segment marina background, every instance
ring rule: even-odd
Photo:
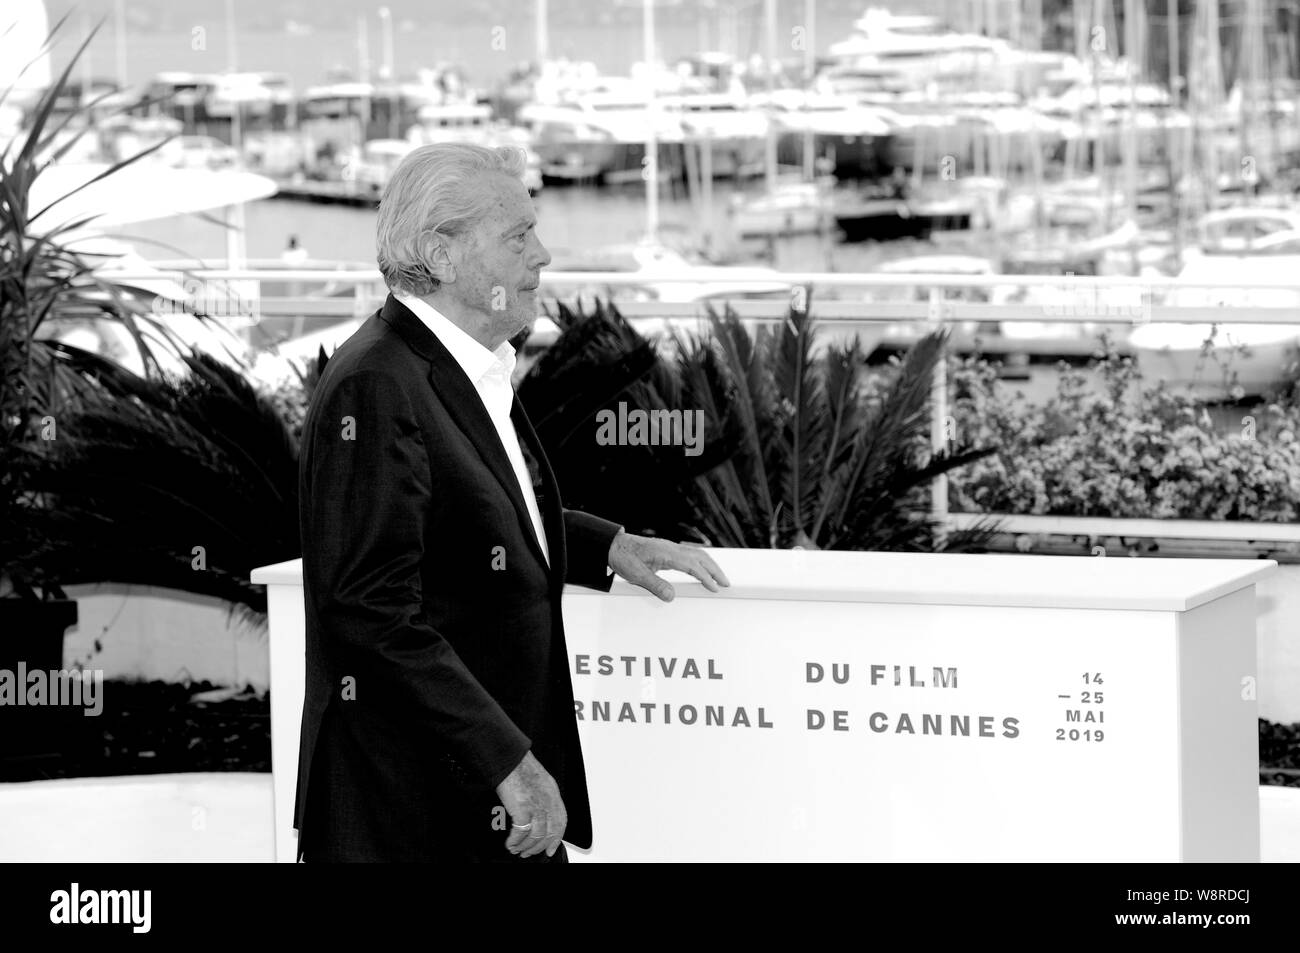
[[[613,247],[697,249],[708,234],[708,259],[665,258],[668,268],[621,275],[619,307],[643,320],[696,329],[716,283],[780,334],[801,319],[788,272],[822,272],[812,300],[819,322],[827,302],[857,310],[842,324],[818,323],[818,341],[846,326],[871,328],[857,369],[870,386],[844,403],[870,423],[855,429],[875,442],[877,397],[920,337],[941,324],[956,335],[917,377],[917,409],[878,443],[933,458],[958,446],[990,453],[904,491],[874,485],[861,492],[896,512],[932,517],[935,532],[916,545],[937,550],[985,517],[999,520],[998,551],[1140,556],[1211,555],[1288,561],[1276,590],[1261,591],[1258,627],[1261,691],[1261,721],[1261,780],[1296,785],[1299,660],[1294,635],[1300,567],[1300,324],[1300,208],[1297,204],[1300,4],[1289,0],[1127,0],[874,3],[818,0],[814,49],[855,99],[817,132],[841,181],[823,195],[796,142],[805,56],[791,42],[808,9],[802,0],[781,0],[768,24],[760,2],[655,4],[658,62],[721,52],[747,72],[736,111],[765,122],[780,111],[763,97],[767,54],[775,50],[793,106],[782,117],[789,205],[760,206],[777,195],[771,128],[742,137],[762,162],[746,173],[691,174],[696,133],[667,140],[682,163],[653,191],[640,182],[645,106],[625,88],[623,135],[588,136],[589,103],[564,103],[572,139],[546,142],[544,120],[528,130],[528,146],[548,151],[534,193],[552,271],[610,271],[592,263]],[[76,239],[101,257],[95,279],[129,288],[144,316],[185,322],[205,309],[243,336],[248,405],[292,438],[313,386],[310,366],[372,312],[375,302],[352,288],[374,283],[374,204],[395,161],[422,136],[480,137],[485,126],[448,127],[445,117],[485,103],[441,96],[438,80],[457,70],[476,91],[490,90],[538,56],[537,15],[549,10],[547,59],[589,60],[598,73],[630,80],[643,57],[641,4],[570,0],[464,5],[325,3],[58,1],[41,8],[51,24],[71,12],[49,65],[57,76],[86,30],[105,21],[72,79],[124,81],[132,98],[163,73],[175,94],[202,73],[204,119],[194,122],[195,100],[162,115],[141,104],[119,126],[100,119],[85,88],[59,103],[102,149],[51,164],[41,178],[65,182],[165,137],[169,146],[98,188],[84,210],[108,214]],[[297,551],[295,531],[291,518],[295,463],[284,482],[250,494],[223,475],[189,514],[119,493],[115,519],[64,519],[64,528],[112,524],[105,541],[49,536],[63,551],[110,568],[81,583],[81,632],[66,648],[132,679],[208,678],[225,701],[258,682],[263,648],[208,591],[201,611],[154,590],[196,585],[189,559],[148,562],[123,549],[216,511],[249,530],[222,570],[231,580]],[[114,325],[69,308],[45,326],[50,351],[133,357]],[[592,472],[611,497],[687,499],[691,480],[627,493],[625,483],[658,471],[632,467],[612,479],[578,454],[557,475],[567,492]],[[196,444],[231,436],[211,457],[238,475],[250,425],[220,417],[194,426]],[[241,73],[277,73],[273,117],[241,126]],[[995,61],[1028,64],[1014,92],[963,86],[951,50],[976,51],[978,77],[997,85]],[[161,465],[134,454],[117,486],[133,492],[143,471],[168,480],[174,440],[151,445]],[[1183,83],[1163,41],[1163,10],[1181,14]],[[767,211],[759,236],[726,236],[737,209]],[[1205,358],[1207,335],[1245,372],[1249,389]],[[1055,10],[1036,37],[1009,28],[1011,14]],[[1119,325],[1115,351],[1093,368],[1100,324]],[[528,342],[533,369],[559,338],[555,324]],[[998,344],[1006,366],[978,365],[971,340]],[[1114,17],[1141,8],[1146,31],[1123,37]],[[932,43],[933,76],[906,64],[917,44]],[[105,497],[64,493],[61,503],[103,514]],[[570,156],[590,146],[596,175],[569,175]],[[411,95],[411,122],[369,110]],[[762,372],[791,381],[781,348],[770,348]],[[974,190],[983,178],[996,188],[999,212],[991,218]],[[802,546],[788,525],[750,545]],[[675,268],[698,284],[677,299],[663,277]],[[1145,390],[1165,384],[1203,386],[1198,397]],[[776,400],[764,409],[779,428],[795,418]],[[1050,79],[1031,59],[1046,49],[1060,71]],[[853,41],[875,48],[868,56],[829,53]],[[875,89],[866,82],[882,63],[898,69]],[[788,228],[790,217],[817,213],[818,228]],[[169,499],[189,501],[194,487],[166,483]],[[700,179],[712,182],[712,215],[704,216]],[[341,101],[337,116],[295,107]],[[918,27],[906,14],[936,14],[939,24]],[[1104,317],[1114,297],[1127,309],[1118,321]],[[1145,382],[1124,361],[1139,351]],[[915,238],[889,234],[925,222]],[[297,147],[273,157],[269,141]],[[803,419],[832,419],[817,405]],[[582,353],[569,366],[600,366]],[[147,428],[176,424],[163,412]],[[827,458],[827,486],[841,479]],[[1140,308],[1119,295],[1136,287]],[[213,307],[232,300],[250,313]]]
[[[440,61],[458,64],[472,83],[485,84],[504,78],[511,68],[536,58],[536,4],[531,0],[426,3],[421,0],[396,0],[387,4],[393,15],[395,71],[399,74]],[[235,0],[238,69],[284,71],[298,87],[322,82],[330,68],[358,69],[358,17],[380,8],[342,0],[327,3]],[[173,3],[130,0],[125,9],[128,33],[125,69],[128,82],[137,83],[163,71],[218,71],[228,68],[228,33],[223,4],[188,0]],[[549,44],[551,57],[594,61],[601,73],[625,73],[628,63],[641,57],[641,11],[639,1],[548,0]],[[656,33],[661,56],[668,61],[709,48],[745,57],[763,48],[762,0],[732,4],[682,0],[676,4],[656,4]],[[117,50],[111,0],[51,0],[47,4],[51,23],[70,11],[78,29],[83,16],[108,19],[107,28],[89,46],[93,73],[117,77]],[[850,32],[864,5],[856,0],[818,0],[816,52],[824,53],[831,43]],[[914,0],[892,5],[897,13],[961,12],[970,0]],[[803,1],[779,0],[776,26],[787,47],[792,28],[803,24]],[[372,17],[369,36],[373,64],[381,60],[379,21]],[[206,32],[206,50],[192,50],[192,30],[200,25]],[[55,69],[65,65],[72,49],[66,43],[53,57]],[[492,29],[505,26],[504,49],[493,49]],[[724,14],[734,6],[741,12],[734,20]]]

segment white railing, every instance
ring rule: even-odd
[[[819,320],[839,323],[915,321],[953,322],[1138,323],[1300,324],[1300,312],[1295,307],[1223,304],[1193,305],[1162,303],[1159,296],[1175,290],[1199,289],[1293,291],[1300,297],[1300,275],[1239,283],[1220,280],[1199,281],[1172,277],[920,274],[851,274],[820,272],[781,272],[778,276],[708,277],[686,274],[635,272],[542,272],[542,289],[595,286],[613,289],[668,284],[695,285],[749,283],[864,290],[881,288],[920,287],[929,289],[928,301],[859,301],[811,296],[812,312]],[[213,269],[109,272],[105,275],[117,281],[199,280],[256,286],[265,281],[352,286],[354,297],[368,303],[382,300],[383,278],[378,270],[334,271],[284,269],[280,270]],[[735,291],[730,299],[725,295],[698,302],[618,301],[619,311],[631,319],[703,316],[705,304],[728,300],[742,319],[783,320],[790,302],[778,297],[752,298]],[[995,304],[946,299],[944,289],[1048,288],[1059,292],[1060,302]],[[359,313],[357,301],[345,309],[338,298],[300,297],[292,301],[323,306],[324,314]],[[1081,292],[1094,295],[1118,289],[1135,289],[1121,300],[1081,302],[1077,297]],[[261,298],[263,304],[277,300]]]
[[[792,296],[799,287],[861,290],[906,287],[928,289],[925,301],[874,301],[808,297],[809,312],[820,324],[851,330],[856,326],[909,323],[923,327],[964,322],[1017,322],[1130,325],[1151,323],[1294,324],[1300,337],[1300,307],[1224,303],[1201,305],[1167,304],[1161,299],[1170,292],[1190,289],[1294,291],[1300,301],[1300,274],[1245,283],[1176,277],[928,274],[781,272],[773,277],[745,275],[743,281],[756,284],[789,284]],[[111,279],[124,282],[165,278],[234,283],[247,287],[269,281],[353,286],[352,298],[283,298],[287,309],[318,309],[315,313],[340,319],[366,314],[382,301],[383,278],[379,271],[214,269],[112,272]],[[619,312],[631,322],[703,319],[707,308],[728,304],[742,320],[764,323],[784,320],[792,303],[787,297],[730,297],[724,295],[695,302],[616,301]],[[1290,542],[1300,541],[1300,527],[1261,528],[1259,523],[1234,525],[1195,521],[1131,520],[1134,525],[1121,535]],[[542,272],[543,290],[583,287],[630,288],[668,284],[736,284],[734,277],[645,272]],[[1001,526],[1006,533],[1080,533],[1115,536],[1120,533],[1110,518],[1053,524],[1054,517],[1002,516]],[[1060,302],[995,304],[947,299],[947,289],[1056,288]],[[931,439],[936,450],[946,445],[947,397],[946,362],[937,363],[933,384]],[[931,514],[948,530],[971,526],[979,514],[949,514],[946,476],[933,480]],[[276,299],[258,298],[263,313],[294,313],[275,308]],[[1102,300],[1101,293],[1132,289],[1122,300]],[[1017,339],[1015,350],[1034,350],[1032,343]]]

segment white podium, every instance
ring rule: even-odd
[[[719,595],[676,573],[677,600],[667,605],[618,579],[611,594],[566,589],[565,615],[576,708],[587,766],[595,835],[592,851],[569,850],[573,861],[1257,861],[1259,857],[1258,736],[1255,697],[1255,583],[1276,569],[1272,561],[712,550],[734,585]],[[273,762],[278,860],[294,860],[292,813],[304,677],[301,566],[295,561],[257,569],[251,578],[270,587]]]

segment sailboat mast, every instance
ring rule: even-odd
[[[92,57],[89,45],[87,45],[80,60],[81,94],[84,99],[89,93],[93,79]],[[91,25],[90,14],[83,8],[81,19],[82,41],[88,44],[89,39],[93,32]]]
[[[1137,72],[1140,64],[1142,47],[1138,5],[1136,0],[1124,0],[1125,46],[1124,52],[1127,63],[1127,119],[1124,131],[1124,156],[1125,190],[1127,217],[1130,222],[1137,222],[1138,174],[1137,109],[1136,90]],[[1137,247],[1135,242],[1130,245],[1131,255],[1131,269],[1134,274],[1138,272]]]
[[[1166,0],[1166,15],[1168,50],[1169,74],[1169,85],[1172,109],[1176,110],[1181,106],[1180,87],[1180,41],[1179,0]]]
[[[536,0],[536,15],[535,20],[536,42],[536,53],[539,70],[549,57],[548,38],[548,0]]]
[[[647,211],[647,240],[651,242],[657,241],[659,224],[658,194],[657,121],[654,68],[655,46],[653,0],[643,0],[643,40],[647,90],[647,130],[644,162],[642,174],[645,180]]]
[[[814,80],[816,58],[815,47],[815,30],[816,4],[815,0],[805,0],[805,12],[804,17],[806,33],[804,55],[804,71],[805,93],[804,100],[806,118],[808,114],[808,95]],[[810,182],[814,180],[814,140],[810,121],[806,122],[803,137],[803,172],[805,180]]]
[[[765,132],[765,158],[766,182],[769,194],[775,191],[777,180],[777,145],[775,132],[771,118],[774,112],[773,99],[775,88],[775,79],[774,75],[777,45],[776,34],[776,0],[765,0],[764,8],[767,68],[766,73],[766,83],[768,98],[769,121]]]
[[[1173,236],[1175,261],[1182,261],[1182,210],[1183,200],[1178,187],[1187,171],[1175,157],[1175,149],[1178,126],[1173,122],[1181,106],[1180,83],[1180,43],[1179,0],[1166,0],[1170,103],[1171,108],[1166,118],[1168,133],[1167,138],[1169,182],[1173,219]],[[1189,140],[1193,130],[1189,128],[1188,136]]]
[[[1256,43],[1257,32],[1256,7],[1254,0],[1244,0],[1244,21],[1238,36],[1238,65],[1236,81],[1240,97],[1239,127],[1240,153],[1244,161],[1237,173],[1242,176],[1242,195],[1245,203],[1250,203],[1253,190],[1251,186],[1258,180],[1258,158],[1252,148],[1254,108],[1253,99],[1257,92],[1256,73],[1255,66],[1260,53]],[[1247,170],[1254,174],[1246,175]],[[1244,163],[1253,163],[1253,167]]]
[[[1207,167],[1209,180],[1209,188],[1207,193],[1208,209],[1212,210],[1216,206],[1220,187],[1219,178],[1219,163],[1218,120],[1222,104],[1223,80],[1221,61],[1221,39],[1218,0],[1201,0],[1206,13],[1206,53],[1209,66],[1208,86],[1210,93],[1211,118]]]
[[[121,89],[126,89],[128,81],[127,71],[125,0],[114,0],[114,24],[115,52],[117,80]]]
[[[1106,140],[1104,120],[1104,101],[1102,93],[1101,75],[1104,57],[1113,47],[1114,40],[1111,19],[1107,15],[1110,11],[1110,0],[1094,0],[1090,30],[1093,69],[1092,74],[1095,96],[1093,124],[1094,132],[1092,173],[1096,176],[1104,209],[1104,221],[1109,227],[1112,213],[1112,189],[1108,173]],[[1099,37],[1100,44],[1094,41]]]

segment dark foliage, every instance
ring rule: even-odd
[[[950,453],[930,452],[928,400],[934,369],[942,354],[944,337],[937,333],[922,340],[893,370],[889,383],[866,376],[864,353],[856,341],[813,357],[813,324],[805,309],[792,309],[775,332],[762,327],[753,335],[732,312],[710,315],[711,333],[698,338],[677,337],[666,343],[671,361],[635,332],[613,306],[598,302],[590,314],[561,305],[554,319],[564,333],[528,374],[519,390],[555,469],[567,505],[623,522],[631,531],[733,547],[947,550],[980,549],[992,535],[992,523],[940,538],[928,515],[924,492],[933,478],[992,452],[963,446]],[[621,402],[630,410],[701,412],[703,421],[703,453],[690,458],[680,446],[602,446],[596,439],[599,412],[616,411]]]
[[[270,400],[258,394],[239,372],[200,352],[186,358],[189,376],[147,381],[92,355],[60,345],[60,358],[97,383],[103,398],[65,417],[41,467],[29,476],[42,502],[32,518],[43,539],[23,563],[33,575],[57,579],[65,585],[82,582],[114,582],[147,584],[218,597],[258,616],[265,612],[265,589],[247,582],[252,568],[299,556],[296,442]]]

